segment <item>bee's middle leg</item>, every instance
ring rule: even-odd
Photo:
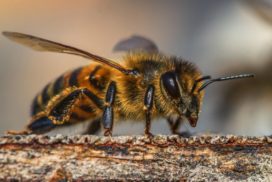
[[[113,106],[115,98],[116,92],[116,84],[113,80],[109,85],[106,93],[105,100],[105,104],[103,113],[102,118],[102,122],[104,129],[104,136],[110,136],[112,135],[113,119],[114,119]]]
[[[150,133],[151,123],[151,111],[153,106],[154,90],[155,90],[153,85],[149,85],[146,91],[144,101],[144,108],[146,115],[146,122],[145,131],[145,135],[149,137],[153,136],[151,132]]]

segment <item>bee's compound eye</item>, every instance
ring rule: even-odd
[[[176,74],[173,72],[168,72],[164,73],[161,77],[161,82],[164,88],[167,93],[168,94],[174,99],[176,99],[180,97],[180,93],[178,84],[176,78]]]

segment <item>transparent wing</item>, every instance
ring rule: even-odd
[[[100,63],[105,64],[118,70],[126,74],[131,74],[132,71],[126,69],[117,63],[105,58],[98,56],[77,48],[69,46],[59,43],[48,40],[30,35],[14,32],[3,32],[3,35],[12,40],[18,43],[26,46],[38,51],[42,51],[53,52],[71,54],[81,56],[88,59],[92,59],[92,60]]]
[[[113,51],[117,52],[120,51],[140,51],[138,50],[143,51],[151,53],[153,52],[157,52],[159,51],[157,45],[151,40],[142,36],[136,35],[134,35],[126,39],[122,40],[115,45],[113,49]]]

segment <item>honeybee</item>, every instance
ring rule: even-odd
[[[132,39],[135,39],[142,44],[145,50],[128,52],[124,58],[122,64],[113,61],[77,48],[30,35],[13,32],[3,32],[3,35],[12,40],[38,51],[47,51],[77,55],[95,61],[90,64],[65,73],[49,84],[36,96],[33,102],[31,112],[32,118],[30,122],[22,133],[45,133],[57,127],[90,120],[93,125],[93,132],[99,129],[96,124],[101,122],[104,129],[104,136],[111,136],[113,127],[114,120],[137,120],[141,121],[145,120],[145,135],[152,136],[150,129],[152,119],[162,117],[167,119],[172,133],[177,134],[182,119],[186,118],[192,127],[196,126],[199,116],[204,94],[204,89],[210,84],[214,82],[233,79],[253,77],[252,73],[213,79],[209,76],[202,76],[199,69],[193,64],[180,58],[167,56],[159,52],[155,44],[151,41],[142,37],[135,37],[121,42],[116,46],[116,50],[124,50],[129,47]]]

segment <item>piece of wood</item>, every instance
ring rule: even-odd
[[[58,135],[54,136],[34,135],[8,135],[0,137],[0,181],[10,181],[14,180],[31,181],[57,181],[61,180],[72,181],[107,180],[135,181],[150,180],[160,180],[181,181],[185,180],[198,181],[205,180],[212,181],[265,180],[272,180],[272,137],[248,137],[226,136],[200,136],[188,138],[184,138],[177,136],[156,136],[151,139],[141,136],[134,136],[106,137],[85,135],[71,136],[66,136]]]

